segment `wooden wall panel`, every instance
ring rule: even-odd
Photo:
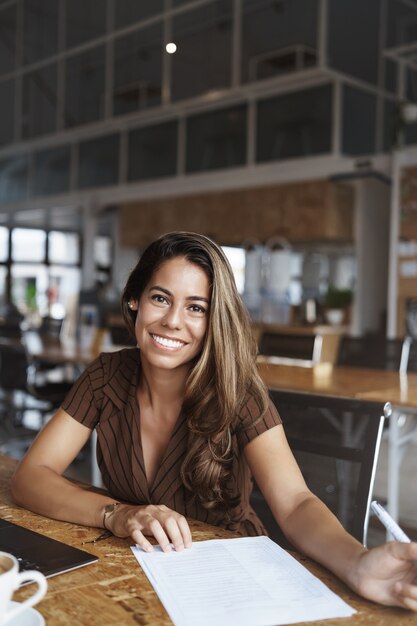
[[[174,230],[188,230],[206,234],[222,244],[238,245],[250,237],[265,243],[271,236],[283,236],[294,242],[321,240],[342,241],[351,241],[353,237],[353,192],[351,187],[323,180],[302,183],[190,195],[140,201],[121,206],[121,244],[127,246],[142,247],[161,234]]]

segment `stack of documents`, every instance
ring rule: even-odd
[[[194,542],[192,548],[179,552],[163,553],[159,547],[149,554],[137,547],[132,547],[133,552],[170,616],[176,626],[229,626],[234,623],[243,626],[275,626],[300,622],[351,616],[356,612],[290,555],[267,537],[249,537],[232,539]]]

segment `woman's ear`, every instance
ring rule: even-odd
[[[134,299],[130,299],[128,302],[128,306],[130,310],[135,311],[139,310],[138,309],[138,301]]]

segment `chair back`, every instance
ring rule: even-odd
[[[417,372],[417,340],[412,337],[408,336],[404,340],[403,345],[401,361],[400,372]]]
[[[394,371],[399,371],[402,361],[403,343],[403,339],[388,339],[380,335],[373,335],[369,334],[360,337],[342,336],[340,341],[337,359],[337,365],[377,369],[382,369]]]
[[[19,342],[14,340],[0,339],[0,389],[7,391],[17,390],[22,391],[27,391],[28,371],[29,364],[25,347]]]
[[[259,347],[259,352],[261,355],[278,357],[282,360],[292,360],[297,362],[302,361],[312,364],[319,362],[320,360],[322,348],[322,337],[319,335],[312,335],[288,333],[283,333],[265,332],[260,336]]]
[[[384,420],[391,412],[391,405],[387,404],[319,395],[278,391],[272,391],[271,396],[281,416],[289,443],[309,488],[333,511],[347,531],[366,545],[369,511]],[[255,489],[252,499],[252,503],[273,538],[282,536],[259,490]]]

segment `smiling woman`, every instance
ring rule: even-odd
[[[280,419],[256,368],[256,345],[252,336],[248,315],[236,288],[231,268],[222,250],[208,238],[192,233],[177,232],[164,235],[149,246],[130,275],[122,295],[122,312],[138,347],[102,355],[90,365],[75,384],[57,414],[46,425],[19,466],[11,484],[14,501],[34,511],[59,519],[105,528],[120,537],[128,537],[146,551],[152,551],[152,538],[167,552],[191,547],[192,539],[187,517],[218,525],[244,535],[267,534],[249,503],[253,476],[283,532],[294,546],[325,565],[364,597],[386,604],[403,606],[417,611],[417,544],[390,543],[369,551],[348,534],[326,506],[309,491],[288,445]],[[97,429],[97,459],[108,493],[104,495],[88,491],[67,481],[62,475],[88,439],[93,429]]]

